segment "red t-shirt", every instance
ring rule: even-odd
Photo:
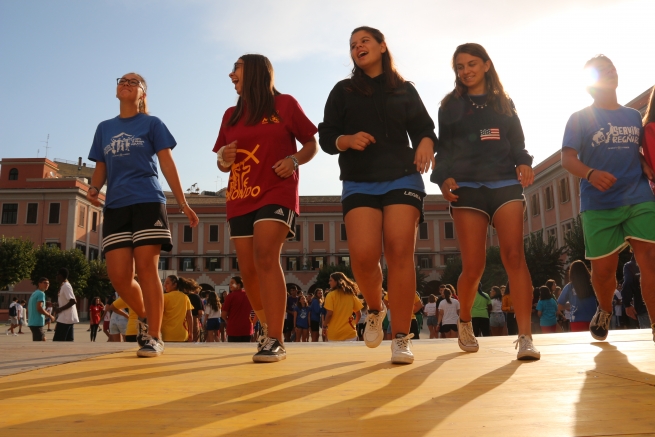
[[[91,324],[98,324],[100,323],[101,315],[104,309],[104,305],[91,305],[89,308]]]
[[[245,126],[245,115],[234,126],[229,126],[228,122],[236,107],[231,107],[225,112],[213,151],[217,152],[221,147],[237,141],[237,157],[231,169],[226,195],[227,219],[249,213],[266,205],[277,204],[293,210],[299,215],[298,185],[299,171],[285,179],[278,177],[272,167],[278,161],[297,152],[296,140],[303,144],[311,140],[317,132],[316,126],[309,120],[296,100],[291,95],[279,95],[274,98],[278,117],[264,118],[260,124]]]
[[[645,160],[651,169],[655,169],[655,123],[652,122],[647,124],[644,128],[644,137],[642,143],[642,148]],[[652,190],[655,194],[655,184],[651,181],[649,181]]]
[[[244,289],[237,291],[231,291],[225,299],[222,309],[223,318],[227,319],[227,327],[226,331],[228,336],[245,336],[253,334],[253,326],[251,322],[250,315],[252,308]]]

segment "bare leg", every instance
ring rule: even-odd
[[[609,313],[613,313],[613,308],[612,301],[617,284],[616,277],[616,271],[618,264],[618,252],[599,259],[591,260],[592,268],[591,274],[592,284],[598,300],[600,308]]]
[[[384,207],[383,214],[383,236],[385,255],[387,260],[388,270],[387,284],[388,288],[389,304],[393,309],[392,326],[392,338],[395,338],[398,333],[409,334],[416,287],[416,275],[414,257],[416,235],[420,213],[416,208],[410,205],[397,204]]]
[[[145,317],[146,314],[141,287],[134,279],[134,260],[132,248],[120,248],[108,252],[105,254],[108,275],[114,288],[119,295],[131,309],[135,311],[141,317]]]
[[[148,322],[148,334],[156,338],[161,339],[161,326],[163,317],[164,305],[164,298],[162,284],[158,272],[158,264],[161,245],[138,246],[134,250],[135,267],[139,278],[139,282],[142,292],[146,315]]]

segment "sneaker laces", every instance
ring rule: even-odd
[[[261,349],[261,346],[262,348],[265,342],[268,337],[268,331],[267,324],[265,323],[261,323],[261,329],[260,329],[257,341]]]
[[[534,348],[532,338],[529,337],[525,335],[521,335],[518,339],[513,342],[515,345],[515,351],[520,345],[520,350],[524,350],[528,349],[533,350]]]
[[[366,322],[369,328],[376,330],[377,330],[377,327],[380,322],[380,315],[381,309],[377,314],[369,312],[367,316]]]
[[[397,348],[404,349],[408,349],[409,345],[412,342],[410,341],[414,336],[413,332],[403,337],[398,337],[393,339],[394,343],[396,344]]]
[[[269,337],[265,337],[261,344],[263,344],[262,349],[262,350],[271,351],[276,341],[276,339]]]
[[[598,326],[605,330],[609,329],[610,322],[612,314],[605,311],[601,309],[599,313],[598,320]]]
[[[477,341],[473,332],[472,322],[464,322],[460,320],[460,326],[459,339],[465,344],[476,344]]]

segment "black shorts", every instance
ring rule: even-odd
[[[103,226],[103,253],[119,248],[130,247],[136,247],[148,245],[161,245],[161,250],[168,252],[172,250],[172,241],[168,223],[165,204],[157,202],[135,204],[119,208],[105,208]]]
[[[286,238],[291,239],[295,237],[295,221],[296,215],[294,211],[280,205],[273,204],[266,205],[256,210],[246,214],[229,219],[228,226],[230,234],[230,238],[242,238],[253,237],[254,233],[254,224],[260,221],[278,221],[284,223],[290,228]]]
[[[320,323],[321,322],[317,321],[310,320],[310,330],[313,332],[318,332]]]
[[[452,209],[459,208],[471,209],[479,211],[487,215],[489,222],[493,227],[493,219],[496,212],[503,206],[508,203],[516,201],[521,201],[525,205],[525,199],[523,193],[523,187],[519,184],[515,184],[508,186],[494,189],[483,186],[479,188],[461,187],[452,192],[459,197],[457,202],[450,202],[450,213],[452,218]]]
[[[456,332],[458,331],[457,326],[457,324],[445,324],[447,325],[442,325],[438,332],[440,332],[445,334],[451,331]]]
[[[294,322],[293,317],[288,315],[287,319],[285,319],[283,327],[283,332],[292,332],[294,329]]]
[[[353,209],[360,207],[367,207],[382,210],[386,206],[400,204],[410,205],[416,207],[420,213],[419,223],[424,222],[423,203],[425,194],[415,190],[407,189],[396,189],[380,195],[374,195],[358,193],[352,194],[342,200],[342,208],[344,221],[348,212]]]
[[[33,339],[33,341],[43,341],[45,337],[45,333],[44,328],[43,326],[29,326],[30,329],[32,333]]]

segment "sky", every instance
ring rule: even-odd
[[[217,170],[212,150],[224,111],[236,103],[236,94],[228,76],[234,62],[245,53],[265,54],[274,64],[277,90],[295,97],[314,124],[321,123],[325,101],[334,84],[348,75],[352,67],[348,46],[351,30],[363,24],[381,29],[401,74],[414,83],[436,125],[440,98],[453,89],[454,75],[449,62],[457,45],[474,41],[486,47],[504,85],[516,105],[526,138],[526,147],[538,164],[559,149],[568,116],[591,103],[584,89],[582,66],[593,54],[602,53],[613,59],[619,74],[618,102],[626,103],[655,84],[655,58],[650,51],[655,0],[551,0],[544,2],[517,0],[412,0],[405,2],[382,0],[284,0],[206,1],[104,0],[84,1],[0,0],[0,82],[3,86],[0,103],[0,157],[44,157],[46,136],[50,135],[48,157],[76,161],[79,156],[86,161],[97,123],[118,115],[119,105],[115,97],[116,78],[135,70],[148,81],[148,102],[151,114],[161,118],[178,141],[173,153],[184,189],[196,183],[200,190],[213,191],[226,186],[228,175]],[[341,187],[337,158],[321,152],[301,169],[300,195],[340,195]],[[428,194],[439,194],[439,188],[424,175]],[[169,189],[164,177],[160,177],[164,189]]]

